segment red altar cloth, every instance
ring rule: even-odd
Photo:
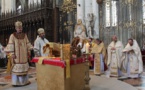
[[[66,64],[65,65],[65,61],[60,60],[60,58],[56,58],[52,59],[45,59],[43,60],[43,64],[47,64],[56,66],[60,66],[60,67],[64,68]],[[39,57],[35,57],[30,61],[33,62],[37,63],[39,59]]]
[[[59,59],[61,58],[54,58],[50,59],[45,59],[43,60],[43,64],[47,64],[57,66],[61,66],[59,67],[65,68],[66,64],[65,61],[61,60]],[[85,62],[86,59],[82,57],[81,58],[77,58],[76,60],[71,59],[73,60],[70,60],[70,65],[80,64]],[[30,61],[36,63],[37,63],[39,59],[39,57],[35,57]],[[93,61],[93,58],[88,58],[89,61]]]

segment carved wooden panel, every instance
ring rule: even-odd
[[[0,43],[3,43],[1,44],[6,45],[6,39],[8,39],[11,33],[13,33],[15,31],[14,22],[18,21],[19,20],[23,22],[23,32],[25,32],[28,36],[29,39],[32,44],[33,44],[35,39],[36,39],[37,35],[37,32],[38,28],[44,28],[46,32],[46,38],[50,41],[54,41],[55,35],[56,35],[53,28],[53,16],[54,18],[53,13],[53,7],[52,9],[53,4],[52,0],[41,0],[41,5],[39,4],[34,4],[30,5],[30,6],[29,10],[27,6],[25,6],[23,11],[19,14],[18,15],[16,11],[12,11],[7,13],[2,13],[0,16]]]

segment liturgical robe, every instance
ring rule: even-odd
[[[120,65],[121,62],[121,59],[123,47],[123,45],[121,41],[117,41],[117,42],[112,41],[108,47],[108,51],[107,49],[108,53],[108,58],[107,63],[109,72],[108,75],[111,76],[109,75],[114,76],[120,76],[121,75],[120,68],[121,63]],[[111,48],[115,48],[115,50],[111,50]]]
[[[98,45],[99,44],[94,44],[92,48],[91,53],[94,53],[95,54],[94,63],[94,74],[100,75],[100,74],[104,73],[104,62],[106,62],[106,50],[105,46],[103,42],[102,42]]]
[[[12,68],[11,66],[12,72],[12,85],[25,85],[29,83],[28,78],[28,73],[27,75],[29,67],[28,60],[28,50],[33,48],[28,39],[26,34],[22,33],[14,33],[10,35],[9,41],[7,46],[5,50],[5,51],[11,53],[9,54],[13,54],[17,57],[14,59],[12,59]]]
[[[125,48],[123,50],[122,65],[124,69],[127,73],[127,77],[136,78],[138,78],[143,71],[143,65],[141,52],[139,47],[136,41],[137,40],[133,40],[133,45],[132,46],[129,44],[127,44]]]
[[[48,54],[45,54],[43,51],[43,47],[48,43],[50,42],[45,38],[43,39],[40,37],[38,35],[36,41],[35,39],[34,48],[35,54],[39,55],[37,56],[43,56],[41,57],[48,56]]]

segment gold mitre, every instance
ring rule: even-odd
[[[17,21],[16,23],[15,21],[15,27],[22,27],[22,22],[21,21]]]
[[[45,32],[43,28],[39,28],[37,32],[39,33],[37,34],[45,33]]]

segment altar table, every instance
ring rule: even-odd
[[[85,85],[85,79],[84,81],[85,76],[85,72],[88,71],[89,71],[89,66],[87,69],[86,63],[84,58],[80,58],[76,60],[70,60],[70,78],[66,78],[66,62],[64,61],[59,60],[59,58],[48,59],[44,59],[42,64],[38,64],[39,57],[38,59],[38,57],[31,59],[33,60],[31,61],[36,63],[36,69],[37,75],[36,73],[37,79],[37,86],[38,90],[83,90],[83,89]]]

